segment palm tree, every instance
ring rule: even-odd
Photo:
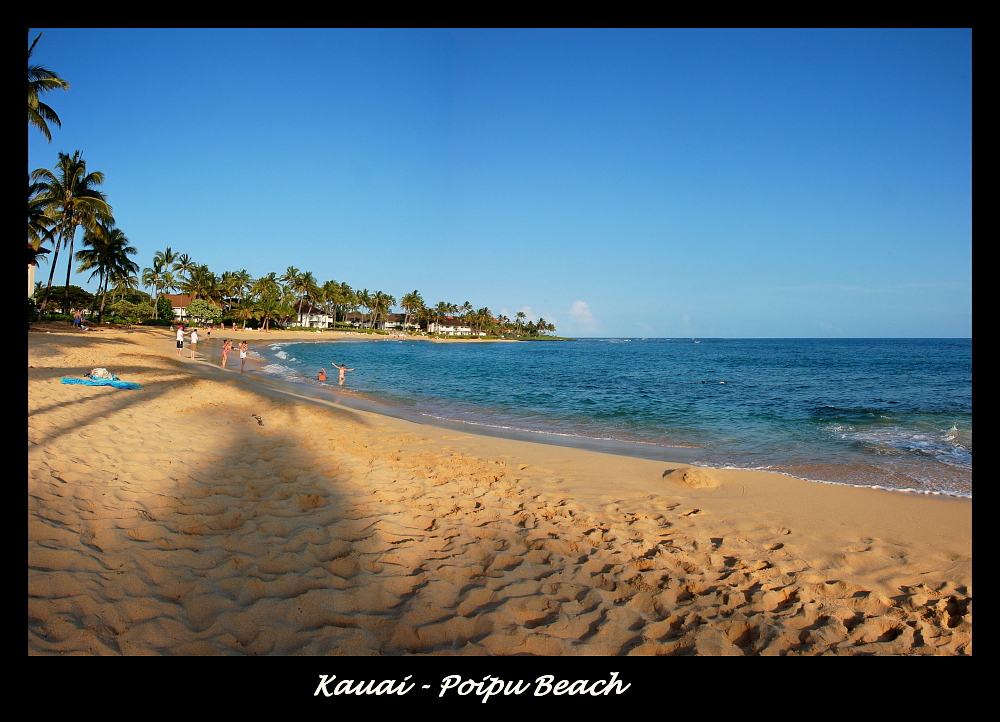
[[[81,265],[77,270],[78,274],[88,270],[93,270],[90,280],[96,275],[99,279],[99,292],[103,289],[98,317],[102,318],[107,292],[108,281],[126,278],[134,278],[139,266],[128,257],[138,252],[123,232],[112,224],[101,224],[94,230],[86,230],[83,240],[84,248],[76,254],[76,259]]]
[[[363,289],[355,294],[357,303],[362,309],[371,310],[373,302],[372,296],[367,289]],[[364,312],[362,312],[362,328],[365,324]]]
[[[176,271],[175,262],[178,257],[177,253],[173,252],[171,248],[167,247],[165,251],[157,251],[154,255],[154,266],[158,261],[163,271]]]
[[[451,309],[455,304],[444,301],[438,301],[433,310],[434,312],[434,326],[437,330],[437,333],[441,333],[441,316],[447,316]]]
[[[263,330],[267,333],[271,320],[280,318],[289,310],[283,302],[278,294],[267,294],[254,305],[253,314],[255,318],[263,320]]]
[[[265,276],[259,278],[252,283],[250,290],[251,295],[258,301],[269,295],[278,296],[281,290],[275,273],[271,272]]]
[[[232,274],[232,290],[235,296],[241,301],[246,301],[254,280],[249,273],[244,269],[240,269]]]
[[[484,328],[495,324],[492,312],[489,308],[485,307],[475,312],[472,316],[475,323],[478,327],[479,332],[483,332]]]
[[[220,294],[219,292],[218,279],[215,274],[210,271],[207,265],[202,264],[193,266],[189,272],[187,278],[183,279],[179,285],[181,290],[195,299],[201,299],[213,301],[218,300]]]
[[[113,301],[119,297],[124,298],[127,293],[138,290],[140,285],[137,276],[120,270],[112,269],[109,280],[112,284],[111,288]]]
[[[50,107],[39,100],[39,95],[56,89],[68,90],[70,84],[45,67],[31,64],[31,58],[34,48],[41,36],[41,31],[28,48],[28,123],[39,129],[49,142],[51,142],[51,134],[48,127],[49,122],[61,127],[61,122],[55,112]]]
[[[55,236],[53,230],[56,223],[52,210],[44,191],[38,183],[32,183],[29,174],[28,191],[28,241],[36,252],[41,248],[44,243],[55,242]]]
[[[405,294],[402,299],[400,304],[404,311],[404,331],[409,324],[411,316],[415,314],[424,307],[424,302],[418,290],[414,290],[413,292]]]
[[[308,299],[312,306],[312,301],[316,299],[320,294],[318,283],[312,273],[307,271],[297,275],[293,282],[291,287],[293,292],[298,299],[298,323],[302,325],[302,304]]]
[[[235,318],[241,319],[243,329],[246,330],[246,321],[255,316],[255,309],[252,303],[245,301],[241,301],[231,308],[231,312]]]
[[[319,296],[325,315],[334,317],[334,324],[336,321],[336,310],[338,301],[340,294],[340,284],[333,279],[324,283],[319,290]]]
[[[147,286],[151,286],[154,290],[154,297],[153,301],[154,311],[154,318],[158,318],[158,301],[161,294],[165,291],[174,289],[176,284],[173,274],[168,270],[163,270],[167,267],[163,262],[158,253],[154,260],[152,268],[143,269],[142,283]]]
[[[374,313],[373,320],[373,328],[381,321],[384,328],[384,323],[392,307],[396,304],[396,300],[393,296],[377,291],[372,298],[373,309]]]
[[[522,331],[523,325],[526,318],[526,314],[522,311],[518,311],[515,316],[516,322],[517,335],[520,336]]]
[[[80,225],[95,230],[99,221],[113,222],[112,210],[103,193],[95,188],[105,180],[102,172],[88,172],[80,151],[76,151],[72,156],[60,152],[55,172],[42,168],[32,172],[30,181],[38,186],[38,201],[45,204],[49,213],[55,218],[58,238],[45,297],[42,302],[39,313],[43,313],[49,299],[60,246],[69,248],[64,299],[64,310],[68,313],[69,301],[69,284],[73,258],[73,241],[76,230]]]
[[[345,311],[344,315],[344,319],[346,322],[346,311],[355,311],[358,307],[357,292],[349,286],[346,282],[341,282],[341,293],[339,297],[340,301],[341,310]]]
[[[185,276],[189,275],[194,268],[198,265],[194,261],[188,254],[183,254],[176,256],[176,260],[174,260],[172,270],[177,273]],[[168,247],[167,252],[171,251]]]

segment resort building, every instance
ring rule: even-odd
[[[334,317],[318,307],[307,305],[302,308],[300,313],[296,307],[297,321],[291,321],[287,324],[289,327],[312,328],[331,328],[334,324]]]
[[[178,321],[185,321],[188,317],[186,309],[195,298],[194,296],[185,294],[162,294],[162,297],[166,298],[170,301],[174,319]],[[221,309],[225,310],[227,306],[218,302],[208,301]]]
[[[466,321],[451,316],[446,316],[438,320],[431,321],[428,325],[428,332],[435,333],[442,335],[456,336],[463,335],[473,335],[473,328]]]

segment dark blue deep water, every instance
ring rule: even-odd
[[[609,451],[716,467],[761,468],[782,471],[808,479],[971,496],[972,419],[971,396],[972,380],[971,339],[592,339],[562,342],[436,344],[419,341],[348,341],[255,345],[268,373],[315,386],[318,369],[325,366],[332,382],[324,385],[337,390],[331,361],[353,366],[344,389],[393,408],[403,415],[428,421],[476,424],[479,431],[570,445],[605,445]]]

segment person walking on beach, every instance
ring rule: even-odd
[[[222,349],[222,368],[226,368],[228,356],[228,354],[232,347],[232,344],[230,340],[224,338]]]
[[[185,332],[182,323],[177,326],[176,339],[177,355],[180,356],[183,348]]]
[[[346,365],[339,365],[334,362],[333,366],[339,369],[339,376],[338,385],[344,385],[346,377],[345,372],[356,370],[352,368],[347,368]]]
[[[245,340],[240,342],[239,347],[240,356],[241,362],[241,374],[245,373],[244,372],[245,363],[247,356],[248,348],[248,344]]]
[[[190,349],[191,353],[190,358],[193,359],[195,358],[195,353],[198,341],[197,328],[192,328],[190,335]]]

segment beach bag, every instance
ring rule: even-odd
[[[92,379],[99,380],[103,379],[108,380],[118,380],[116,376],[105,368],[99,367],[91,370],[87,376]]]

